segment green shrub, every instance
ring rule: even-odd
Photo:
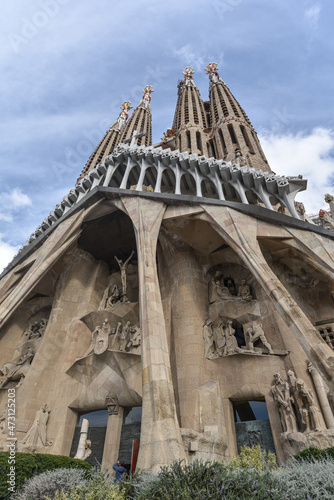
[[[334,459],[334,447],[330,447],[325,449],[321,449],[314,447],[310,447],[298,453],[294,456],[294,459],[301,461],[302,460],[317,460],[326,458],[330,458]]]
[[[126,496],[124,491],[121,491],[120,486],[112,481],[106,479],[102,472],[96,472],[92,474],[90,479],[84,485],[73,488],[69,491],[56,493],[54,500],[126,500],[130,497]],[[53,499],[48,498],[45,500],[53,500]]]
[[[25,481],[25,480],[48,470],[53,470],[59,468],[66,468],[77,467],[89,471],[92,467],[84,461],[70,458],[65,456],[53,455],[22,453],[17,452],[15,456],[15,475],[16,491]],[[9,456],[9,452],[0,452],[0,498],[4,500],[10,497],[10,493],[8,490],[7,476],[10,466],[8,462]]]
[[[81,486],[86,484],[88,480],[86,470],[75,468],[60,468],[52,471],[47,471],[37,475],[25,481],[24,484],[12,498],[15,500],[43,500],[47,497],[53,499],[55,498],[55,494],[63,489],[68,491],[72,487]]]
[[[273,470],[276,468],[276,455],[269,451],[267,454],[266,451],[262,449],[260,445],[255,446],[251,447],[244,446],[242,447],[239,455],[232,458],[228,464],[229,469],[242,468],[252,468],[258,471]]]
[[[267,499],[269,500],[298,499],[297,496],[287,497],[278,479],[272,476],[271,471],[260,472],[252,468],[246,469],[239,468],[231,469],[221,462],[202,462],[196,461],[191,464],[183,464],[179,462],[175,462],[168,467],[164,467],[156,476],[152,475],[143,487],[137,484],[135,497],[141,500],[215,500],[219,499],[238,500],[248,499],[261,500]],[[146,478],[144,473],[140,479]]]
[[[328,459],[320,458],[312,461],[309,460],[299,461],[293,459],[283,466],[271,473],[281,484],[289,498],[296,498],[304,500],[316,499],[329,500],[333,500],[334,496],[334,463],[333,459]]]

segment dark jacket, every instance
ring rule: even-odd
[[[122,475],[127,472],[126,468],[123,467],[118,465],[118,462],[116,462],[113,466],[113,468],[116,472],[115,482],[121,480],[122,480]]]

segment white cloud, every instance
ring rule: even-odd
[[[0,232],[0,273],[1,273],[3,269],[7,266],[19,249],[19,246],[13,246],[8,243],[4,241],[2,241],[2,236]]]
[[[310,7],[306,10],[304,15],[312,30],[313,30],[317,29],[321,10],[321,7],[319,3],[315,3]]]
[[[304,178],[308,180],[307,190],[297,195],[298,201],[303,201],[307,213],[318,213],[320,208],[329,209],[323,197],[327,192],[333,195],[334,187],[334,131],[330,129],[320,128],[314,128],[311,133],[302,133],[294,134],[290,133],[277,135],[272,132],[262,132],[260,140],[270,165],[273,171],[280,175],[297,175],[302,174]]]
[[[13,215],[17,213],[24,207],[32,205],[32,203],[28,195],[22,192],[21,188],[15,188],[10,191],[0,193],[0,220],[7,222],[13,222]]]

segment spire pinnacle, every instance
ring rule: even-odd
[[[150,85],[146,85],[142,91],[144,94],[138,105],[138,109],[139,107],[143,107],[145,109],[150,110],[150,107],[151,95],[154,91],[153,87]]]
[[[211,62],[213,63],[209,63],[205,68],[206,73],[209,74],[210,84],[212,85],[218,83],[223,83],[225,86],[225,83],[220,77],[218,73],[218,67],[217,63]]]
[[[193,79],[193,76],[192,76],[194,73],[193,67],[186,67],[183,71],[182,73],[185,77],[185,86],[189,86],[196,87],[196,85]]]
[[[113,123],[110,127],[109,131],[110,130],[115,129],[119,131],[123,129],[125,127],[129,114],[129,110],[132,109],[131,102],[129,101],[125,101],[120,107],[121,111],[118,118]]]

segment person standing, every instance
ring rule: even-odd
[[[127,472],[127,470],[124,466],[124,464],[122,461],[118,460],[113,466],[113,468],[116,472],[115,482],[120,481],[122,480],[123,474]]]

